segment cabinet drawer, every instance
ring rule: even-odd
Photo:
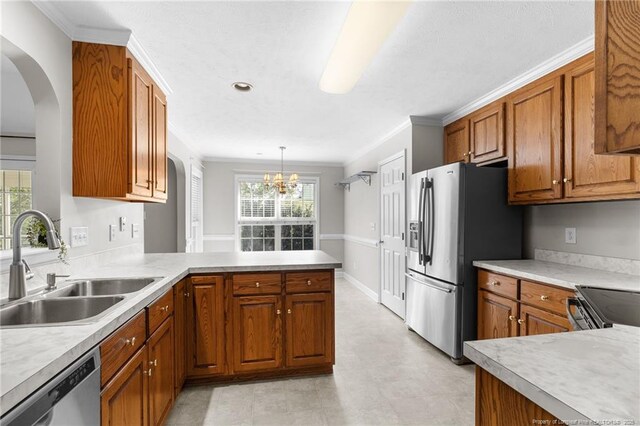
[[[173,313],[173,294],[172,290],[170,290],[146,307],[148,328],[148,337],[162,324],[162,322],[166,319]]]
[[[285,285],[286,293],[296,293],[319,292],[330,292],[332,289],[332,277],[331,272],[325,271],[321,272],[308,272],[290,273],[286,274]]]
[[[100,344],[101,366],[101,385],[104,386],[135,352],[144,345],[146,337],[146,319],[145,312],[141,311],[135,316],[115,331],[106,339]]]
[[[237,274],[233,276],[233,295],[249,295],[272,294],[280,294],[282,285],[281,282],[281,274],[276,273],[261,274]]]
[[[574,297],[574,292],[557,288],[542,284],[521,280],[521,294],[520,299],[522,302],[566,316],[566,301],[568,297]]]
[[[497,274],[483,270],[478,270],[478,288],[483,289],[515,299],[517,299],[518,293],[518,279]]]

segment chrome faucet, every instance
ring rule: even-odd
[[[60,248],[60,242],[55,230],[53,223],[49,217],[41,211],[35,210],[27,210],[17,217],[13,227],[12,241],[13,255],[13,260],[10,268],[9,299],[19,299],[26,296],[26,280],[31,279],[33,274],[27,264],[22,258],[21,249],[21,238],[20,233],[21,227],[25,219],[30,216],[37,217],[44,225],[46,230],[48,249],[53,250]]]

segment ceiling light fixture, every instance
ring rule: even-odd
[[[247,92],[252,90],[253,86],[249,83],[245,82],[234,82],[232,85],[232,87],[239,91],[243,92]]]
[[[346,94],[353,88],[384,42],[405,14],[411,1],[377,1],[357,0],[352,3],[346,19],[320,81],[319,86],[322,91],[334,94]]]
[[[277,189],[280,194],[286,194],[288,190],[292,190],[296,188],[298,181],[298,176],[295,172],[290,175],[288,180],[285,180],[284,175],[284,166],[283,159],[284,151],[287,147],[281,146],[279,148],[281,151],[281,171],[275,174],[275,175],[272,181],[271,177],[269,172],[265,173],[263,180],[264,184],[267,188],[274,187]]]

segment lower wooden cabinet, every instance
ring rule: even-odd
[[[172,318],[168,318],[150,337],[147,342],[148,349],[149,383],[149,417],[150,425],[154,426],[163,424],[167,417],[173,405],[175,392],[174,385],[174,328]]]
[[[479,290],[478,295],[478,339],[487,339],[518,336],[518,302],[509,299],[489,292],[484,290]]]
[[[299,294],[287,295],[285,299],[286,311],[286,366],[304,366],[331,363],[333,359],[334,326],[333,321],[333,293],[309,293],[307,294]]]
[[[520,307],[519,324],[520,322],[520,335],[531,335],[546,334],[570,331],[572,328],[566,316],[562,316],[526,305],[522,304]]]
[[[282,366],[282,308],[281,295],[267,295],[265,296],[247,296],[235,297],[233,301],[233,331],[232,335],[233,343],[233,366],[234,372],[244,372],[278,368]]]
[[[103,389],[101,395],[101,426],[118,426],[122,425],[133,426],[139,425],[144,426],[148,425],[148,390],[149,384],[147,347],[143,346],[118,372]]]

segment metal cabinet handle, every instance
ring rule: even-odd
[[[152,375],[152,369],[150,368],[149,370],[145,370],[144,373],[145,374],[149,376],[150,378]]]
[[[520,319],[517,320],[518,324],[523,324],[524,322],[524,320]]]
[[[572,182],[571,181],[571,179],[567,178],[563,178],[563,182],[566,183]]]
[[[188,298],[190,294],[189,292],[185,292],[184,294],[185,295],[183,296]]]
[[[281,310],[279,309],[276,311],[277,315],[280,315],[281,314]]]
[[[545,295],[541,295],[540,298],[541,301],[545,301],[549,299],[549,296]]]
[[[557,185],[559,182],[558,180],[554,179],[553,178],[552,183],[553,185]]]
[[[258,282],[255,283],[256,288],[259,288],[260,287],[260,283]]]
[[[307,286],[311,286],[312,282],[311,280],[307,280]]]
[[[498,281],[492,281],[488,284],[491,286],[500,286],[500,282]]]
[[[149,361],[149,365],[152,366],[157,366],[157,359],[152,360],[154,361]]]
[[[511,315],[509,315],[508,319],[511,321],[515,320],[515,316]]]
[[[136,337],[131,337],[133,338],[128,339],[130,338],[125,339],[125,345],[135,346]]]
[[[166,305],[162,307],[159,307],[160,311],[167,312],[168,312],[169,308],[169,305]]]
[[[291,309],[287,309],[287,314],[291,314],[292,313]]]

